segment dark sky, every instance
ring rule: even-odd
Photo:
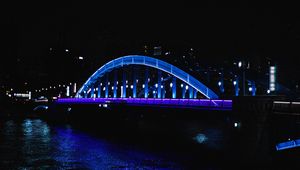
[[[300,72],[296,67],[300,64],[299,58],[300,54],[300,19],[298,10],[285,10],[278,8],[268,8],[260,9],[248,7],[247,4],[237,8],[216,8],[212,5],[208,8],[203,8],[198,5],[192,6],[179,6],[175,7],[156,4],[152,5],[142,4],[137,7],[133,6],[122,8],[122,4],[116,6],[112,5],[108,7],[104,5],[80,4],[63,4],[57,5],[45,4],[37,7],[29,4],[21,4],[3,12],[1,26],[3,31],[1,33],[3,47],[0,68],[3,81],[7,76],[20,78],[31,77],[43,68],[55,68],[55,61],[68,62],[71,57],[82,56],[95,59],[100,65],[112,58],[119,57],[113,55],[124,55],[138,51],[143,44],[147,44],[177,47],[183,46],[192,47],[200,51],[199,60],[205,60],[209,62],[226,59],[233,56],[258,57],[268,57],[277,63],[282,73],[287,75],[295,72],[293,78]],[[69,48],[71,52],[67,57],[59,50]],[[53,48],[55,54],[49,54],[49,48]]]

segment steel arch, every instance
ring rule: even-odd
[[[80,98],[83,91],[87,91],[91,84],[95,83],[96,81],[106,73],[109,72],[114,69],[119,67],[123,67],[125,65],[142,65],[152,67],[161,70],[170,74],[181,80],[189,85],[205,96],[209,99],[217,99],[218,95],[216,94],[210,89],[202,83],[200,82],[192,76],[180,69],[168,63],[161,60],[146,56],[136,55],[130,55],[128,56],[124,56],[113,60],[107,63],[98,69],[83,85],[79,90],[76,95],[77,98]]]

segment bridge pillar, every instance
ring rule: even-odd
[[[186,87],[189,87],[187,85],[183,84],[181,84],[182,92],[182,99],[185,99],[186,89]]]
[[[123,89],[120,90],[123,90],[122,95],[123,98],[126,98],[126,73],[124,69],[123,72],[123,79],[122,83]]]
[[[145,82],[144,87],[144,97],[147,98],[148,98],[148,84],[149,72],[148,68],[146,68],[145,73],[145,80],[144,84]]]
[[[117,98],[117,72],[115,69],[114,74],[114,80],[113,93],[113,98]]]
[[[94,87],[91,87],[91,98],[94,98]]]
[[[194,94],[194,92],[193,94],[194,90],[190,85],[189,87],[189,98],[192,99]]]
[[[101,91],[102,83],[99,83],[98,86],[98,98],[101,98]]]
[[[235,96],[239,96],[239,81],[238,76],[235,80],[234,86],[235,90]]]
[[[157,94],[157,98],[161,98],[161,82],[162,74],[161,70],[158,70],[158,81]]]
[[[84,98],[87,98],[88,96],[87,92],[85,90],[84,92]]]
[[[172,90],[172,98],[176,98],[176,77],[173,77],[172,80],[172,88],[171,86]]]
[[[133,90],[132,88],[133,92],[133,98],[136,98],[136,91],[137,81],[136,79],[137,75],[136,77],[137,71],[134,67],[133,71],[134,69],[133,74]]]
[[[194,99],[198,98],[197,97],[197,91],[198,90],[194,89]]]
[[[108,86],[108,74],[106,74],[105,83],[105,98],[108,98],[108,89],[109,91]]]

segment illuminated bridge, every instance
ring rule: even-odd
[[[75,98],[58,99],[56,103],[73,104],[115,104],[138,105],[152,105],[174,107],[191,107],[226,110],[231,109],[232,104],[232,100],[219,100],[218,95],[205,85],[189,74],[175,66],[161,60],[145,56],[131,55],[115,59],[107,63],[101,67],[90,77],[88,79],[78,91]]]

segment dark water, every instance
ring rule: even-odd
[[[94,129],[91,131],[80,126],[64,122],[59,124],[39,119],[26,118],[24,119],[0,120],[0,170],[5,169],[121,169],[160,169],[164,170],[171,169],[250,169],[272,169],[279,168],[278,164],[283,158],[294,161],[289,164],[294,165],[300,160],[298,156],[300,153],[297,149],[280,152],[275,151],[275,144],[290,138],[295,138],[300,137],[300,126],[294,118],[273,118],[265,133],[266,140],[260,143],[258,147],[268,152],[255,151],[254,158],[263,157],[262,162],[266,165],[261,165],[253,167],[253,162],[248,157],[247,150],[254,150],[246,145],[250,138],[249,131],[243,131],[233,126],[232,122],[228,122],[226,118],[210,120],[210,119],[182,121],[177,121],[176,124],[180,124],[180,128],[175,129],[164,125],[165,123],[141,121],[138,122],[138,131],[131,133],[124,131],[110,134],[110,130],[95,124],[91,125]],[[242,156],[249,161],[240,166]],[[158,131],[160,135],[152,135]],[[109,135],[99,132],[109,132]],[[177,131],[170,135],[171,131]],[[286,166],[285,162],[280,165]]]
[[[129,145],[123,145],[119,143],[113,143],[101,138],[97,138],[75,130],[70,125],[60,126],[51,126],[44,121],[37,119],[26,119],[22,121],[16,121],[12,120],[1,122],[0,139],[0,162],[0,169],[29,169],[33,168],[48,169],[140,169],[179,169],[182,167],[175,162],[165,157],[169,155],[163,155],[159,153],[146,152]]]
[[[103,137],[96,136],[79,130],[67,124],[63,125],[50,124],[45,121],[38,119],[26,119],[22,120],[12,120],[0,121],[0,169],[33,169],[37,168],[42,169],[187,169],[187,165],[200,153],[191,153],[188,146],[182,145],[174,151],[174,147],[147,147],[152,146],[151,141],[147,143],[147,146],[136,144],[140,142],[131,142],[119,140],[113,140]],[[204,131],[194,136],[191,140],[195,140],[195,143],[206,143],[208,148],[213,148],[217,149],[222,146],[223,136],[222,131],[212,128]],[[199,161],[199,168],[206,169],[206,165],[203,167]],[[190,131],[195,131],[194,127],[190,126]],[[212,164],[208,167],[213,167],[216,165]],[[172,138],[168,140],[172,143]],[[206,141],[211,140],[211,142]]]

